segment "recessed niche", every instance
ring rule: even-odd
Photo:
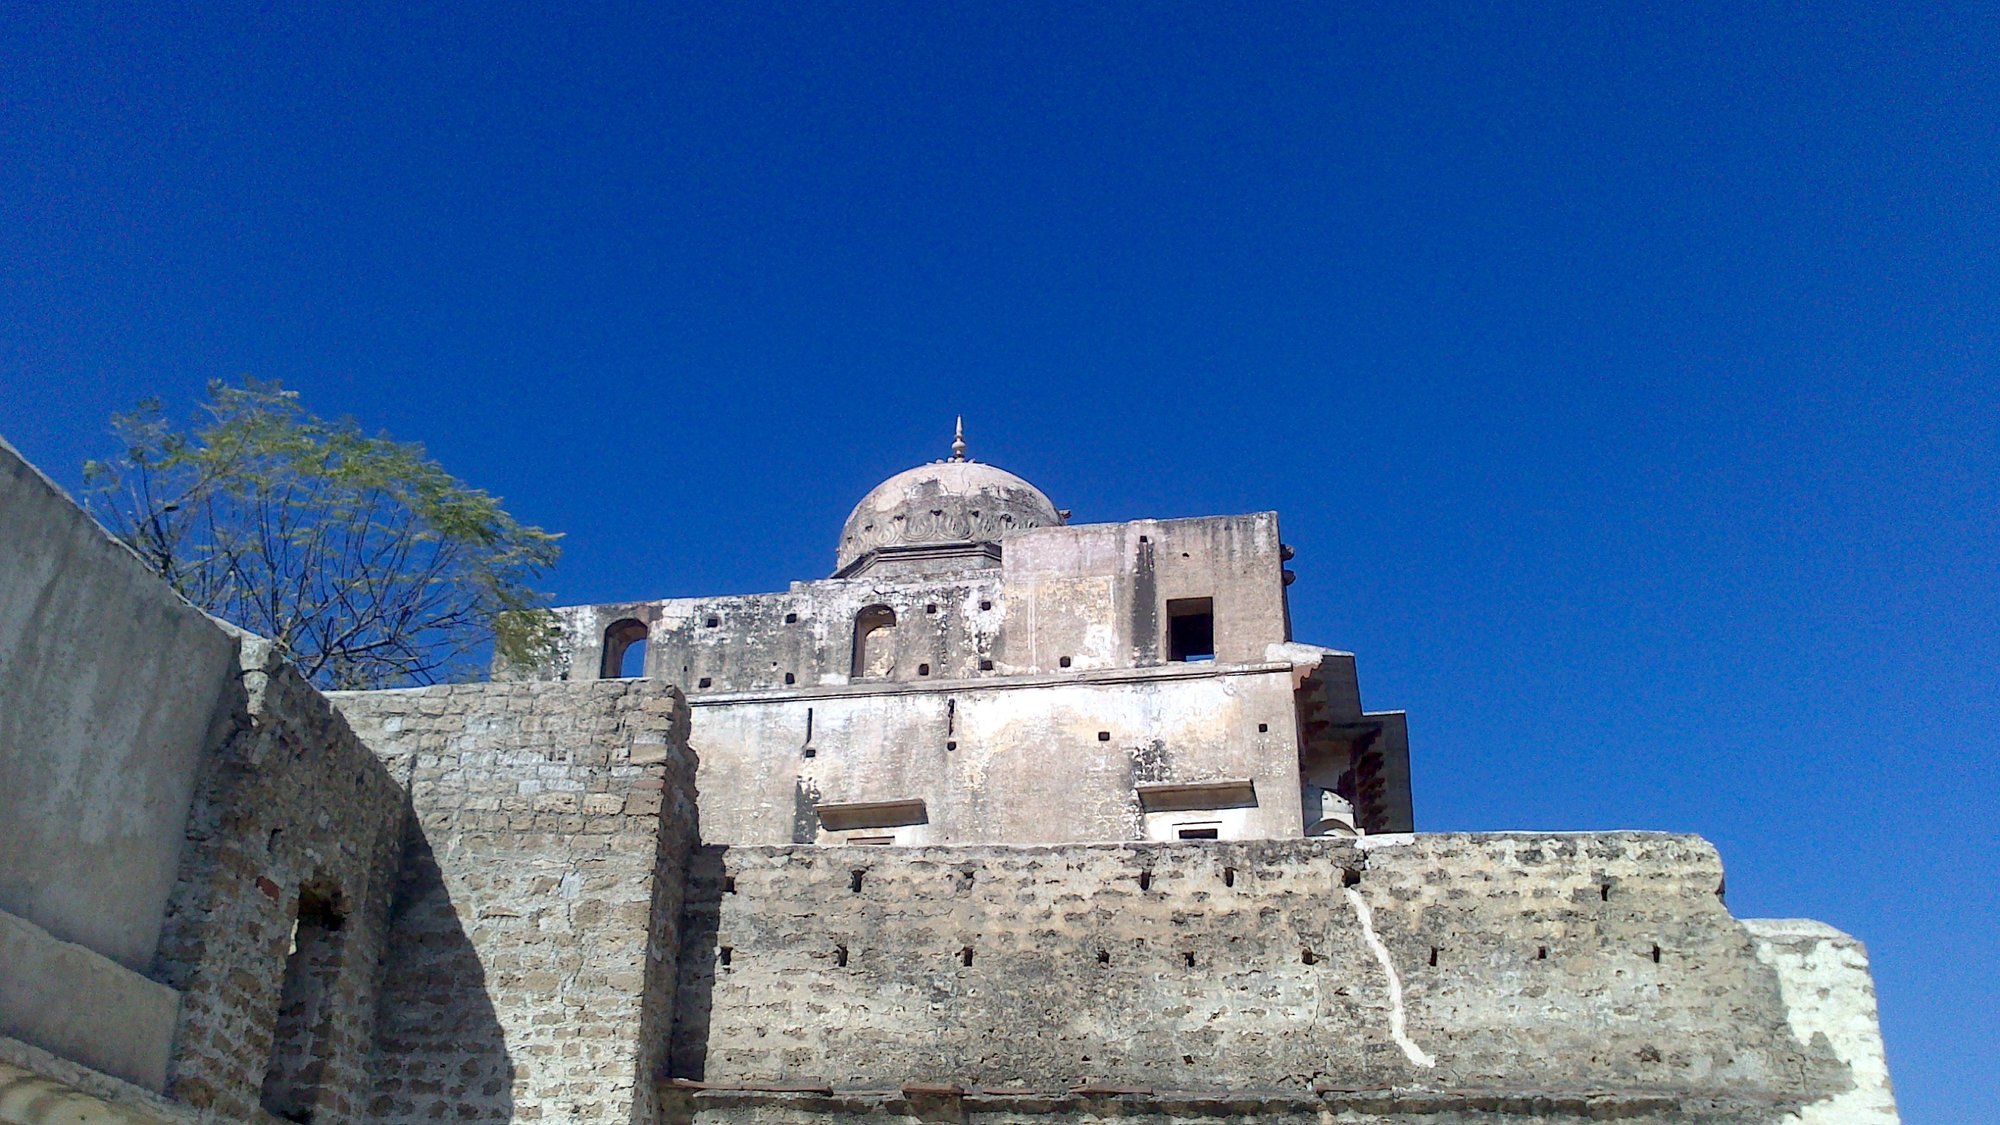
[[[721,622],[719,616],[710,615],[704,621],[705,627],[712,628],[719,627]]]
[[[1258,733],[1267,733],[1269,729],[1268,723],[1260,722],[1257,727]]]
[[[1058,661],[1059,667],[1066,669],[1071,667],[1072,661],[1070,656],[1061,656]]]
[[[925,614],[934,614],[938,612],[938,606],[934,603],[930,603],[925,606]]]
[[[730,894],[736,893],[736,884],[733,876],[725,875],[721,884],[723,893]]]
[[[1110,739],[1110,732],[1106,731],[1099,731],[1096,736],[1098,741],[1103,742],[1108,742]]]
[[[973,963],[973,948],[969,945],[962,948],[959,953],[960,963],[965,967],[970,967]]]
[[[794,612],[785,614],[784,621],[787,624],[795,624],[798,620],[798,615]]]
[[[917,674],[920,676],[928,676],[930,673],[930,665],[927,663],[920,663],[917,668]]]
[[[959,745],[956,740],[947,740],[945,747],[947,751],[955,751]]]
[[[788,686],[796,684],[796,678],[794,673],[788,672],[784,674],[783,682]]]
[[[990,600],[983,600],[979,602],[979,609],[982,611],[988,611],[992,609],[992,604]]]
[[[846,945],[837,945],[835,949],[835,963],[836,967],[846,967],[848,964],[849,954]]]
[[[718,949],[718,961],[721,966],[728,967],[731,965],[733,958],[733,948],[724,946]]]
[[[712,686],[712,677],[701,677],[698,681],[698,688],[706,689]]]
[[[992,671],[994,668],[994,662],[989,658],[981,658],[978,663],[978,666],[981,671]]]

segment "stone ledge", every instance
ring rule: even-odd
[[[156,1091],[164,1088],[171,1042],[181,995],[85,947],[56,938],[33,923],[0,910],[0,1035],[10,1036],[129,1083]]]

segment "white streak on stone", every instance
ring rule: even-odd
[[[1385,973],[1391,1006],[1390,1019],[1390,1034],[1412,1063],[1425,1068],[1435,1068],[1436,1060],[1417,1045],[1407,1034],[1405,1009],[1399,977],[1386,947],[1374,930],[1371,910],[1356,888],[1348,887],[1342,889],[1354,909],[1365,939]]]

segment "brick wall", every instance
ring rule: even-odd
[[[384,940],[406,806],[398,783],[317,691],[272,655],[269,643],[246,635],[242,640],[242,680],[224,736],[201,767],[179,878],[173,893],[155,969],[157,979],[183,992],[169,1069],[168,1096],[226,1119],[256,1120],[275,1050],[293,1108],[309,1110],[315,1123],[360,1121]],[[319,951],[310,1014],[277,1043],[287,970],[302,888],[320,895],[341,917],[336,941]]]
[[[550,1120],[650,1122],[671,1018],[684,861],[695,836],[694,759],[686,747],[687,709],[678,691],[657,681],[616,681],[458,685],[394,692],[336,693],[336,701],[370,745],[408,779],[413,814],[392,924],[370,1113],[379,1122]]]

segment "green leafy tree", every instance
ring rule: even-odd
[[[464,677],[488,645],[507,665],[536,666],[553,658],[555,621],[533,584],[559,557],[558,535],[515,521],[494,497],[463,483],[429,458],[420,445],[364,434],[352,420],[326,421],[306,412],[295,393],[274,382],[246,381],[242,386],[210,382],[207,401],[186,429],[172,427],[155,399],[113,420],[125,447],[122,456],[85,465],[87,498],[95,514],[185,597],[212,614],[272,639],[300,671],[322,687],[345,689],[401,686]]]

